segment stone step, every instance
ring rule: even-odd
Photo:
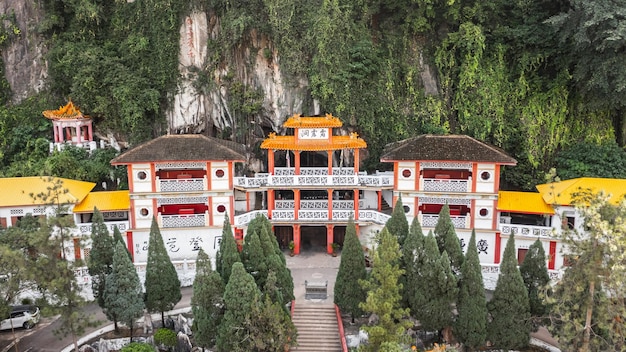
[[[292,320],[298,331],[298,345],[290,350],[293,352],[341,352],[341,343],[334,306],[318,306],[296,305],[294,311]]]

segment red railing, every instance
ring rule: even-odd
[[[341,341],[342,348],[342,352],[348,352],[347,344],[346,342],[344,329],[340,311],[338,306],[335,303],[335,311],[337,319],[339,330],[339,334]],[[292,306],[292,311],[293,309],[293,304]]]

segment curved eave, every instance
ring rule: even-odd
[[[360,149],[367,148],[367,144],[363,139],[357,138],[353,138],[349,136],[333,136],[330,143],[326,140],[319,141],[313,140],[299,141],[296,143],[294,136],[277,136],[266,140],[260,145],[261,149],[282,150],[305,151],[323,151],[330,150],[353,149]]]
[[[329,128],[342,127],[343,123],[337,118],[327,113],[325,117],[301,117],[300,114],[296,114],[289,118],[283,123],[283,127],[288,128]]]
[[[443,162],[474,163],[478,163],[495,164],[509,166],[516,166],[518,162],[501,162],[497,161],[477,160],[440,160],[418,159],[411,159],[407,158],[399,159],[390,159],[386,158],[384,159],[380,159],[380,162],[405,162],[409,161],[416,162]]]

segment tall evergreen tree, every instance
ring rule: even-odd
[[[540,296],[540,292],[544,291],[548,287],[550,280],[546,264],[546,258],[544,249],[541,242],[538,238],[529,248],[523,261],[519,268],[522,277],[529,296],[530,311],[533,330],[536,331],[544,323],[543,321],[548,313],[548,307]]]
[[[218,327],[223,315],[223,302],[224,286],[221,276],[216,272],[212,270],[210,257],[200,248],[196,264],[196,275],[193,285],[193,295],[191,300],[192,312],[194,317],[192,329],[194,333],[195,340],[198,345],[204,348],[210,348],[214,346],[217,336]]]
[[[258,287],[263,287],[267,276],[267,266],[266,259],[258,234],[261,230],[258,226],[252,231],[248,231],[244,239],[244,243],[242,253],[242,261],[247,272],[251,274],[254,277]]]
[[[359,304],[365,301],[366,293],[359,284],[359,280],[366,280],[366,275],[365,258],[361,244],[356,234],[356,228],[353,220],[351,218],[348,223],[339,267],[334,288],[334,301],[344,313],[350,313],[353,323],[356,316],[362,315],[362,311]]]
[[[451,266],[454,273],[459,273],[464,258],[462,249],[450,216],[450,210],[448,204],[445,204],[442,208],[439,214],[439,218],[434,231],[440,253],[447,252],[451,262]]]
[[[437,243],[431,230],[429,234],[424,238],[423,249],[416,257],[415,267],[416,266],[415,272],[419,274],[419,277],[415,279],[416,286],[409,301],[413,316],[418,320],[422,320],[426,315],[430,314],[428,306],[430,301],[435,299],[436,293],[433,282],[435,276],[434,271],[438,266],[440,255],[439,251],[437,247]]]
[[[278,255],[273,253],[267,258],[267,262],[268,278],[270,273],[274,273],[276,284],[275,282],[276,289],[280,291],[280,295],[282,298],[282,304],[285,304],[290,301],[294,299],[294,288],[292,275],[290,270],[279,257]]]
[[[151,312],[160,312],[163,325],[165,325],[164,318],[164,312],[172,309],[180,301],[181,297],[180,282],[176,271],[165,248],[163,240],[155,218],[153,218],[149,237],[147,267],[146,265],[145,294],[145,300],[146,308]]]
[[[237,247],[228,216],[225,217],[222,233],[222,237],[220,245],[219,254],[220,264],[215,266],[221,269],[219,272],[221,275],[225,285],[228,283],[233,264],[237,262],[241,262],[241,257]]]
[[[484,345],[487,334],[487,311],[486,300],[479,256],[476,246],[475,231],[473,230],[470,239],[465,257],[461,270],[460,290],[457,307],[458,314],[455,326],[455,334],[461,343],[470,350],[474,350]]]
[[[253,347],[252,351],[282,352],[288,350],[289,347],[296,345],[297,331],[287,311],[278,302],[274,302],[267,294],[264,300],[258,305],[252,307],[252,311],[250,315],[247,324],[250,328],[250,337]]]
[[[488,326],[488,339],[497,347],[503,349],[520,349],[528,345],[531,328],[530,319],[530,310],[528,294],[518,267],[515,252],[515,239],[513,233],[508,239],[500,266],[500,272],[492,299],[488,304],[488,309],[491,316],[491,320]]]
[[[376,325],[365,326],[364,330],[368,333],[368,344],[364,348],[369,351],[378,351],[383,343],[395,343],[402,342],[405,337],[406,329],[412,325],[407,319],[410,310],[400,308],[401,298],[401,286],[397,281],[403,273],[398,264],[401,254],[396,236],[391,235],[385,227],[376,237],[378,245],[373,251],[373,268],[369,279],[358,282],[367,292],[366,300],[360,304],[360,308],[369,313],[376,314],[379,319]]]
[[[92,219],[92,226],[91,239],[92,247],[90,255],[87,262],[89,274],[92,278],[92,292],[99,306],[104,309],[104,304],[103,293],[105,288],[106,278],[111,272],[113,261],[113,255],[115,246],[113,238],[110,235],[101,212],[95,207]]]
[[[217,346],[219,351],[227,352],[234,351],[250,351],[254,349],[250,328],[251,318],[251,312],[259,310],[260,300],[260,292],[256,285],[254,279],[245,269],[242,263],[237,262],[233,264],[229,282],[226,285],[224,294],[225,312],[224,317],[218,329]]]
[[[116,226],[114,226],[113,235],[113,243],[114,241],[113,248],[117,247],[116,246],[117,242],[120,242],[124,244],[125,246],[125,242],[118,227]],[[132,263],[133,260],[131,252],[130,252],[127,247],[127,252],[128,256]]]
[[[425,308],[425,314],[421,315],[419,319],[424,329],[428,331],[441,331],[445,328],[451,326],[453,321],[453,305],[456,301],[458,293],[458,289],[456,277],[454,276],[450,267],[450,261],[445,250],[439,257],[430,274],[431,280],[427,281],[431,286],[430,291],[431,295],[430,300]]]
[[[397,237],[398,241],[400,247],[402,247],[405,239],[408,234],[409,230],[409,226],[408,221],[405,214],[401,196],[399,196],[396,202],[392,212],[391,216],[387,222],[386,221],[385,227],[391,234]]]
[[[135,320],[139,318],[143,313],[144,307],[144,303],[142,299],[142,286],[134,266],[128,258],[126,249],[123,243],[118,242],[115,247],[112,271],[106,281],[104,296],[105,307],[104,311],[108,319],[113,320],[117,332],[117,321],[122,322],[130,328],[132,337],[132,328]]]
[[[403,306],[409,307],[414,314],[414,312],[411,306],[412,297],[414,297],[418,288],[420,279],[420,273],[418,270],[418,260],[423,256],[424,246],[424,236],[417,217],[414,217],[407,237],[402,248],[402,268],[406,273],[401,278],[401,282],[403,286]]]

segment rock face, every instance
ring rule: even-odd
[[[213,54],[208,51],[207,44],[209,39],[216,39],[220,33],[220,20],[214,16],[209,17],[203,12],[193,12],[185,18],[180,30],[180,40],[179,69],[181,77],[176,95],[172,98],[173,103],[167,113],[169,133],[184,132],[201,132],[215,127],[221,130],[234,125],[234,118],[229,105],[229,98],[225,83],[225,76],[234,75],[234,80],[242,82],[246,86],[261,90],[263,94],[263,107],[265,120],[259,122],[272,130],[278,130],[286,117],[301,111],[309,94],[308,83],[304,78],[288,84],[279,67],[279,57],[268,38],[253,32],[250,36],[250,42],[248,46],[237,48],[232,61],[220,63],[215,70],[207,71],[207,58]],[[205,82],[204,86],[197,82]]]
[[[44,88],[46,78],[48,74],[47,65],[43,57],[46,51],[43,42],[43,38],[36,32],[36,27],[43,19],[43,13],[42,4],[37,0],[19,0],[15,1],[0,1],[0,14],[15,14],[15,23],[21,32],[17,37],[10,40],[7,46],[1,50],[5,71],[5,75],[13,93],[12,102],[18,103],[29,96],[40,91]]]

